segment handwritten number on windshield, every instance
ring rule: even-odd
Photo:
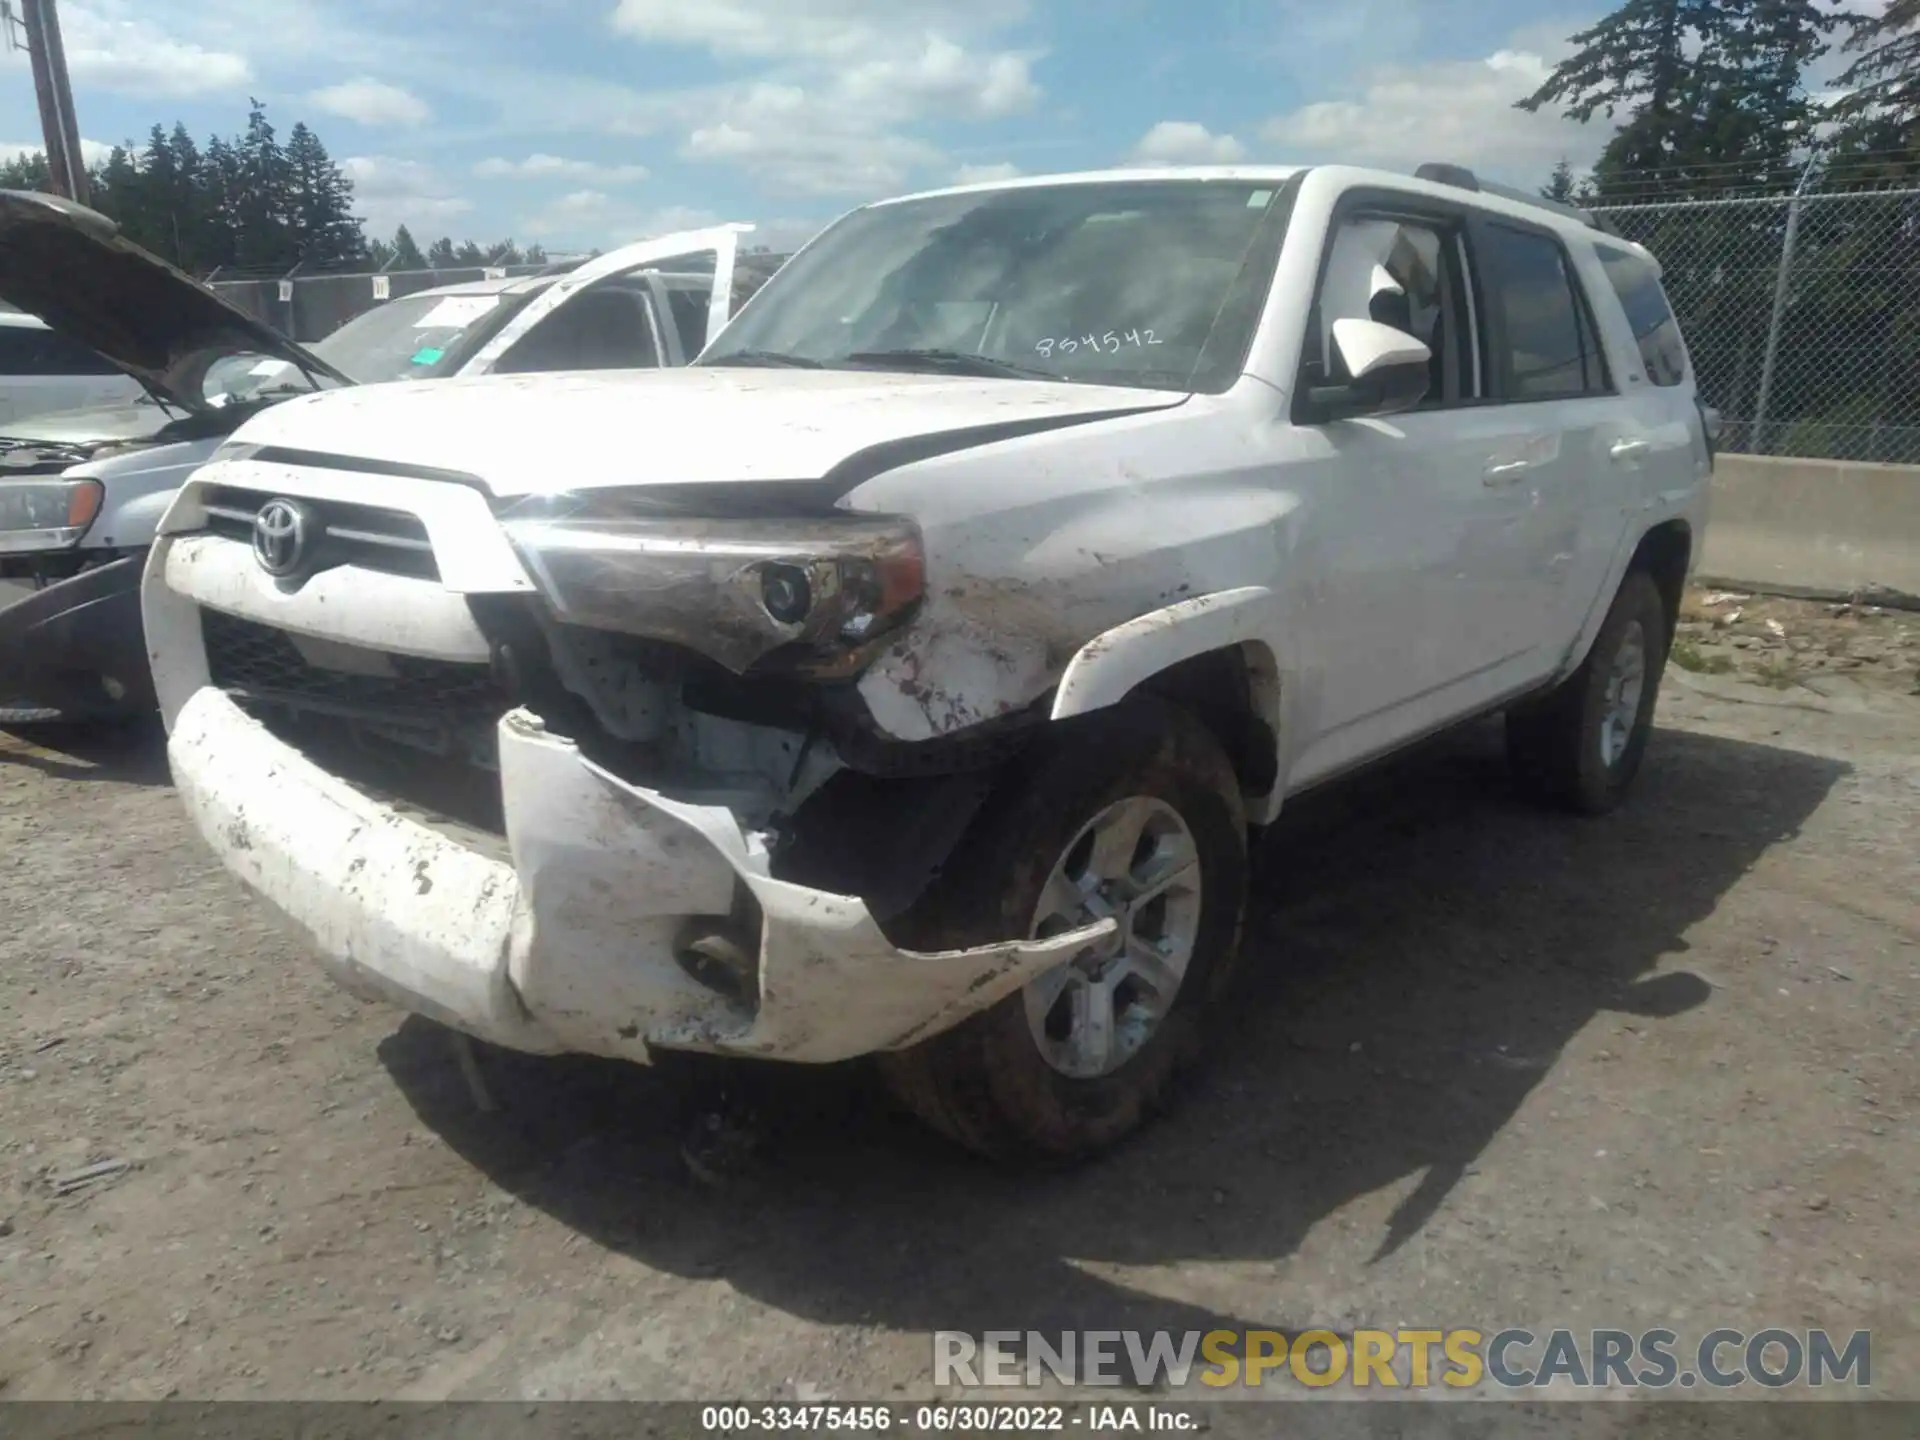
[[[1055,354],[1072,355],[1083,349],[1099,353],[1117,353],[1127,345],[1141,348],[1163,344],[1152,329],[1131,329],[1123,333],[1109,331],[1102,335],[1089,334],[1077,337],[1071,336],[1040,339],[1035,346],[1035,351],[1043,357],[1049,357]]]

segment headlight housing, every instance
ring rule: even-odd
[[[518,508],[504,517],[505,531],[557,618],[566,623],[633,634],[682,645],[739,674],[754,670],[829,678],[853,674],[870,658],[879,640],[910,619],[925,590],[925,562],[918,529],[901,518],[848,516],[719,520],[647,512],[644,494],[626,505],[619,497],[582,496]]]
[[[78,544],[99,514],[104,500],[104,487],[99,480],[57,478],[0,480],[0,554],[68,549]]]

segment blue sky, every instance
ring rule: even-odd
[[[1347,160],[1405,170],[1425,159],[1455,159],[1516,183],[1540,183],[1560,156],[1588,162],[1605,135],[1513,109],[1602,0],[843,0],[59,0],[82,135],[106,145],[182,119],[197,136],[240,129],[250,94],[264,101],[281,133],[305,118],[354,179],[370,235],[407,222],[417,237],[538,240],[553,248],[599,246],[718,220],[754,220],[772,243],[790,241],[859,201],[959,179],[1146,162]],[[25,56],[10,54],[0,95],[0,146],[37,146],[38,123]]]

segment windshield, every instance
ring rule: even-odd
[[[1264,302],[1285,223],[1279,181],[1169,179],[1006,188],[882,204],[852,212],[787,264],[696,363],[705,366],[783,363],[910,370],[931,369],[1135,386],[1220,391],[1237,378]]]
[[[481,335],[491,333],[525,302],[526,296],[485,293],[466,295],[416,295],[391,300],[363,313],[308,348],[359,383],[440,377],[458,366]]]

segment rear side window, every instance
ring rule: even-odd
[[[1678,386],[1687,376],[1687,358],[1679,327],[1654,268],[1633,254],[1603,246],[1596,247],[1609,281],[1630,323],[1648,379],[1657,386]]]
[[[1540,400],[1603,394],[1609,389],[1603,361],[1585,304],[1561,247],[1547,236],[1490,222],[1479,229],[1477,262],[1482,284],[1496,319],[1495,335],[1501,340],[1495,359],[1505,381],[1501,392],[1507,400]]]

